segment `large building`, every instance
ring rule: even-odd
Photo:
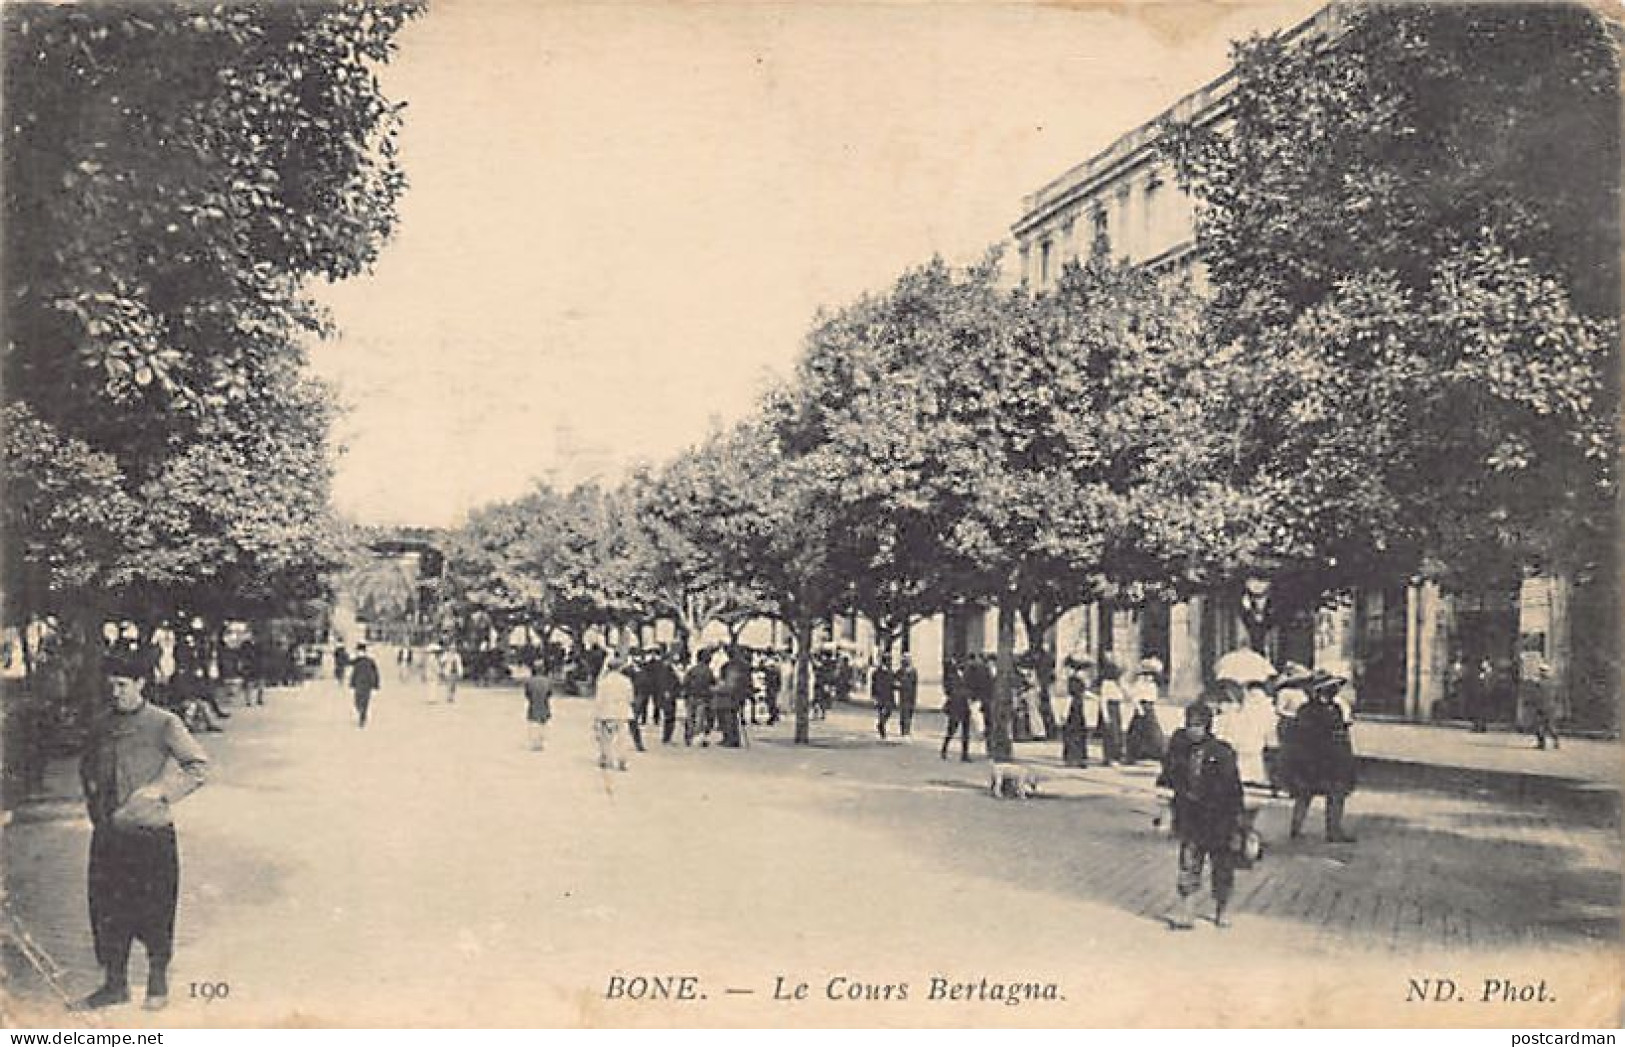
[[[1458,685],[1463,673],[1491,659],[1496,677],[1494,719],[1516,717],[1519,679],[1532,678],[1542,660],[1566,691],[1571,660],[1569,605],[1572,587],[1560,579],[1533,576],[1516,591],[1445,592],[1432,582],[1354,593],[1339,606],[1270,625],[1265,643],[1272,658],[1305,662],[1351,677],[1360,710],[1423,720],[1461,714]],[[1232,79],[1229,73],[1184,97],[1160,114],[1025,197],[1013,230],[1022,281],[1036,291],[1053,287],[1064,265],[1100,250],[1204,289],[1206,278],[1196,243],[1196,207],[1154,148],[1159,125],[1167,121],[1223,126]],[[1196,698],[1216,657],[1247,640],[1247,604],[1267,606],[1269,598],[1255,580],[1251,594],[1240,580],[1236,585],[1175,604],[1116,608],[1092,605],[1071,612],[1057,629],[1054,650],[1109,654],[1122,665],[1153,654],[1168,666],[1170,696],[1179,702]],[[992,612],[970,610],[953,617],[944,637],[950,652],[984,647],[993,633]],[[1337,32],[1337,9],[1327,7],[1289,32],[1294,39]]]

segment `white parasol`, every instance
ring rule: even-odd
[[[1214,675],[1217,680],[1230,681],[1241,684],[1263,683],[1275,676],[1275,668],[1267,659],[1257,652],[1248,648],[1241,648],[1230,652],[1222,656],[1215,665]]]

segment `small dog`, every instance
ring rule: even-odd
[[[990,779],[990,792],[996,798],[1012,798],[1023,799],[1030,798],[1038,792],[1042,777],[1037,768],[1013,763],[996,763],[991,764]]]

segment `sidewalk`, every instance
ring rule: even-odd
[[[1466,728],[1357,718],[1351,732],[1356,753],[1366,763],[1380,762],[1485,773],[1570,781],[1617,791],[1625,784],[1625,742],[1584,738],[1564,738],[1558,750],[1537,750],[1530,735],[1521,732],[1497,731],[1476,734]],[[930,731],[941,737],[943,696],[939,687],[922,687],[915,720],[930,723]],[[1182,722],[1183,706],[1165,703],[1158,705],[1158,718],[1169,733]],[[866,695],[856,696],[845,707],[862,710],[872,716],[872,703]],[[1065,716],[1067,697],[1059,693],[1051,697],[1057,721]],[[1017,743],[1022,749],[1039,744],[1059,745],[1058,741],[1046,743]],[[1098,743],[1092,736],[1090,745],[1098,750]]]

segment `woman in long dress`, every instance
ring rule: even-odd
[[[1092,676],[1095,664],[1091,658],[1068,659],[1070,670],[1067,682],[1070,702],[1062,730],[1063,762],[1067,767],[1087,767],[1088,726],[1099,717],[1099,701],[1094,691]]]
[[[1338,692],[1346,682],[1343,677],[1317,675],[1316,681],[1309,685],[1310,700],[1297,710],[1284,753],[1286,782],[1294,800],[1291,823],[1291,837],[1300,837],[1312,800],[1317,796],[1326,798],[1325,833],[1328,843],[1352,843],[1355,839],[1342,828],[1346,797],[1355,789],[1356,765],[1350,733],[1350,716],[1346,704],[1338,700]]]
[[[1163,670],[1162,662],[1156,658],[1146,658],[1141,662],[1137,678],[1129,685],[1128,694],[1134,710],[1127,734],[1126,747],[1126,762],[1131,763],[1144,759],[1160,761],[1166,749],[1166,737],[1156,713],[1156,706],[1160,698],[1159,679]]]

